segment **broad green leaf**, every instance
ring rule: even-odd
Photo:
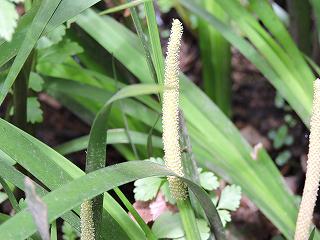
[[[229,211],[221,209],[219,209],[218,212],[219,215],[222,223],[224,227],[225,227],[228,222],[231,222],[231,215]]]
[[[179,214],[174,214],[170,212],[166,212],[162,214],[155,220],[155,221],[152,227],[152,230],[158,238],[174,238],[172,239],[183,237],[184,233]]]
[[[59,63],[63,62],[69,57],[82,52],[83,50],[81,46],[78,43],[70,41],[71,40],[67,39],[65,40],[60,42],[48,48],[42,49],[38,51],[38,57],[37,61],[42,61],[47,63],[50,62],[58,64]]]
[[[151,200],[156,197],[157,194],[163,181],[163,179],[155,177],[150,178],[140,179],[134,182],[134,187],[135,185],[134,192],[134,196],[136,201],[147,201]]]
[[[66,27],[63,25],[61,25],[57,27],[57,28],[50,32],[45,36],[41,37],[38,41],[37,45],[37,49],[40,49],[47,48],[53,45],[58,43],[62,40],[66,33]]]
[[[37,98],[35,97],[28,97],[27,100],[27,121],[33,123],[38,123],[42,122],[43,118],[42,113],[43,115],[43,112],[40,107],[40,104]]]
[[[163,194],[164,194],[165,200],[171,204],[176,204],[176,200],[172,197],[170,190],[168,181],[166,181],[162,184],[160,189]]]
[[[175,175],[170,171],[160,165],[146,161],[132,161],[111,166],[88,174],[71,182],[67,183],[43,197],[43,201],[48,207],[48,220],[51,222],[56,219],[64,213],[79,205],[85,200],[90,199],[117,186],[145,177],[160,176]],[[32,234],[36,231],[36,227],[33,221],[29,211],[25,209],[20,212],[1,225],[0,226],[0,239],[24,239]],[[208,196],[202,188],[186,179],[182,178],[182,179],[194,193],[198,199],[204,210],[210,223],[211,228],[214,232],[217,221],[220,221],[215,208]],[[225,239],[223,233],[218,233],[216,236],[216,240]],[[24,227],[21,228],[22,223]],[[67,194],[68,198],[65,197]]]
[[[38,92],[42,91],[43,87],[44,80],[42,78],[39,74],[35,72],[31,72],[29,78],[29,88],[30,88],[36,92]]]
[[[152,227],[152,229],[155,234],[158,238],[165,239],[173,239],[186,240],[182,224],[180,218],[179,213],[176,213],[166,212],[162,214],[155,220],[155,221]],[[197,226],[199,229],[201,240],[205,240],[209,239],[210,233],[210,229],[208,226],[206,221],[202,219],[196,219],[197,223]]]
[[[211,191],[217,189],[219,186],[219,182],[217,177],[211,172],[209,172],[205,171],[205,172],[200,173],[199,178],[200,176],[200,183],[203,188],[209,191]]]
[[[231,185],[232,186],[227,186],[222,190],[221,194],[217,208],[219,209],[223,209],[227,210],[234,211],[238,208],[240,204],[241,194],[241,189],[239,186]]]
[[[7,41],[11,41],[12,37],[12,36],[17,25],[17,21],[19,17],[19,16],[15,8],[15,5],[7,0],[0,0],[0,38],[2,38],[6,40]]]

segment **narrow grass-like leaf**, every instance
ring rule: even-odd
[[[152,57],[156,72],[157,76],[157,79],[159,84],[163,84],[164,80],[164,63],[161,45],[159,35],[158,27],[156,21],[155,11],[154,9],[153,2],[146,2],[144,4],[148,29],[149,36],[151,47]]]
[[[316,21],[317,33],[319,44],[320,42],[320,2],[316,0],[311,0],[310,2],[312,5],[314,14],[315,14]]]
[[[38,140],[29,135],[0,118],[0,129],[2,134],[0,136],[0,149],[8,156],[21,165],[49,189],[53,190],[74,179],[84,175],[83,171],[78,168],[71,162],[55,151]],[[111,196],[107,193],[105,193],[104,199],[103,224],[106,228],[102,239],[128,239],[128,237],[132,239],[141,239],[144,235],[143,231],[131,220],[127,214]],[[5,171],[9,168],[0,167],[0,171],[2,171],[0,175],[9,181],[14,181],[17,179],[12,176],[11,171]],[[13,184],[22,184],[19,188],[24,189],[23,185],[23,177],[21,181]],[[79,214],[81,208],[77,208],[73,210]],[[58,174],[60,178],[56,178],[56,174],[52,174],[53,172]],[[15,148],[17,143],[19,143],[19,149]],[[17,170],[14,176],[19,176]]]
[[[106,155],[105,144],[107,128],[107,119],[113,102],[124,98],[150,94],[157,93],[164,88],[159,85],[151,85],[141,84],[139,85],[130,85],[125,87],[120,90],[108,100],[105,104],[97,114],[93,122],[90,132],[87,152],[86,163],[86,172],[89,173],[97,170],[101,168],[105,167],[106,161]],[[101,239],[102,218],[103,200],[103,196],[101,195],[95,198],[92,205],[94,226],[95,230],[95,234],[98,239]]]
[[[57,225],[55,220],[51,225],[51,232],[50,230],[51,234],[50,233],[51,240],[58,240],[57,231]]]
[[[230,44],[224,39],[222,35],[205,21],[200,19],[198,28],[199,38],[199,42],[201,53],[202,70],[203,88],[206,93],[227,116],[230,116],[231,112],[231,51]],[[216,2],[215,0],[206,0],[202,3],[208,12],[214,13],[217,18],[224,22],[228,21],[227,15]]]
[[[145,37],[145,35],[142,29],[142,28],[139,16],[138,15],[136,7],[133,7],[131,10],[131,14],[137,33],[138,37],[139,36],[141,44],[142,44],[146,58],[149,70],[154,82],[157,83],[159,83],[159,81],[157,81],[157,78],[151,55],[149,50],[150,50],[149,44],[148,43]]]
[[[15,211],[18,212],[21,210],[19,205],[13,193],[8,185],[5,180],[1,177],[0,178],[0,183],[5,191],[12,206]]]
[[[24,190],[24,179],[27,177],[24,175],[12,166],[4,161],[3,156],[0,156],[0,176],[2,177],[14,185],[21,190]],[[75,230],[79,232],[80,230],[79,217],[75,214],[72,212],[68,212],[61,217],[68,222],[71,226],[73,226]],[[44,196],[47,192],[46,190],[36,183],[34,183],[36,188],[35,189],[36,193],[40,196]],[[18,206],[20,210],[20,206],[18,205]],[[18,212],[17,209],[16,212]]]
[[[253,18],[255,30],[250,25],[251,21],[247,21],[247,17],[250,16],[250,20],[252,20],[252,16],[248,14],[242,15],[245,12],[240,5],[240,8],[232,5],[239,5],[236,1],[223,1],[217,0],[222,7],[226,8],[231,7],[228,11],[232,9],[233,15],[228,12],[229,16],[232,16],[247,34],[251,41],[255,43],[257,48],[262,52],[263,56],[246,40],[237,34],[232,27],[220,21],[197,5],[188,0],[181,0],[181,4],[183,5],[192,12],[210,23],[234,46],[258,68],[275,87],[290,104],[307,126],[309,123],[309,119],[311,111],[312,100],[310,96],[312,91],[308,94],[309,88],[305,89],[300,83],[299,78],[292,74],[298,71],[296,70],[291,61],[290,70],[287,67],[286,63],[290,63],[290,59],[283,51],[258,24]],[[304,96],[298,100],[296,96],[298,91],[300,96]],[[279,58],[278,54],[282,54],[284,58]],[[276,51],[271,48],[277,47]],[[266,40],[262,39],[265,37],[269,38]],[[283,61],[285,57],[285,63]]]
[[[3,100],[10,89],[15,80],[36,43],[55,11],[59,4],[60,4],[61,0],[43,0],[41,5],[36,15],[33,20],[31,25],[28,31],[16,57],[12,65],[4,83],[0,91],[0,104],[2,104]]]
[[[158,239],[156,237],[149,227],[142,218],[137,211],[133,206],[128,200],[124,194],[122,193],[118,187],[117,186],[114,190],[122,202],[135,219],[139,225],[143,230],[145,233],[148,240],[154,240]]]
[[[151,0],[135,0],[133,1],[116,6],[117,7],[110,8],[106,10],[99,13],[99,15],[105,15],[116,12],[120,11],[125,9],[134,7],[140,4],[148,1],[153,1]]]
[[[134,161],[115,165],[95,171],[64,185],[58,189],[50,193],[43,197],[43,201],[48,207],[48,217],[50,222],[55,220],[64,213],[74,208],[83,202],[115,187],[142,178],[154,176],[163,176],[174,175],[173,173],[162,166],[148,161]],[[30,213],[26,210],[22,210],[21,212],[8,220],[0,226],[0,239],[25,239],[36,231],[36,227],[32,220]],[[209,197],[203,189],[189,180],[181,178],[196,195],[205,211],[210,223],[210,226],[215,234],[217,240],[225,239],[224,233],[220,232],[218,227],[222,226],[216,209]],[[64,197],[68,194],[68,198]],[[19,227],[23,224],[23,228]]]
[[[202,91],[183,75],[181,75],[181,107],[184,111],[188,129],[196,158],[200,166],[204,166],[212,171],[217,172],[228,180],[241,186],[244,192],[262,211],[288,238],[292,238],[297,214],[297,208],[292,197],[288,191],[279,172],[268,155],[263,149],[260,152],[259,157],[255,162],[250,155],[252,149],[249,145],[241,136],[237,129],[205,95]],[[80,15],[76,23],[108,51],[114,53],[114,56],[136,76],[142,82],[150,82],[150,75],[148,71],[140,71],[147,68],[146,61],[143,56],[141,47],[138,49],[137,37],[127,30],[121,25],[109,18],[100,18],[93,12],[89,10]],[[224,31],[224,36],[229,36],[233,44],[244,46],[246,56],[256,61],[260,68],[264,70],[264,74],[269,74],[270,79],[276,78],[275,84],[280,82],[279,78],[266,62],[248,42],[235,34],[228,25],[221,23],[210,15],[210,14],[205,17],[219,24],[217,29]],[[109,37],[100,34],[102,28],[109,33]],[[197,6],[193,7],[189,6],[192,10],[198,11]],[[155,119],[157,115],[153,114],[149,119]],[[109,38],[117,40],[116,43]],[[247,171],[239,171],[239,169],[244,169]],[[116,49],[122,49],[122,51],[116,51]],[[153,123],[147,123],[151,127]],[[295,99],[299,106],[298,99]]]
[[[60,154],[64,155],[83,150],[87,149],[89,139],[89,135],[85,135],[87,136],[80,137],[67,142],[55,147],[55,150],[59,152]],[[127,133],[131,135],[132,143],[140,145],[148,145],[149,138],[152,138],[152,146],[158,148],[162,148],[162,141],[160,137],[155,136],[148,134],[143,133],[134,131],[130,131]],[[127,136],[125,129],[109,129],[107,132],[106,144],[129,144],[130,142]]]

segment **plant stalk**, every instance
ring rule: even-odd
[[[177,200],[177,205],[179,209],[180,216],[185,234],[186,239],[189,240],[194,240],[201,239],[200,236],[200,234],[197,225],[195,215],[193,210],[189,199],[188,198],[185,200]]]
[[[27,127],[27,104],[28,88],[28,84],[30,72],[32,68],[33,60],[34,53],[32,51],[27,60],[14,83],[13,88],[13,96],[14,116],[13,118],[14,122],[15,126],[16,126],[22,130],[26,131]]]
[[[312,34],[311,27],[312,23],[311,14],[311,7],[309,1],[293,0],[289,0],[287,1],[290,20],[290,31],[300,50],[310,57],[312,50]]]

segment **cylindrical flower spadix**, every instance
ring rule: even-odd
[[[93,219],[92,202],[91,200],[85,200],[81,205],[80,219],[81,221],[81,240],[95,240],[95,232]]]
[[[313,212],[315,205],[317,196],[318,186],[320,178],[320,81],[318,78],[314,83],[314,93],[312,113],[310,125],[309,150],[307,164],[306,178],[303,193],[296,225],[295,240],[306,240],[309,238],[310,228],[312,222]]]
[[[164,154],[165,152],[164,158],[166,166],[178,175],[183,177],[183,171],[181,161],[181,152],[179,142],[179,123],[178,119],[179,97],[179,56],[183,27],[179,20],[174,19],[172,25],[167,51],[167,55],[165,61],[165,72],[164,83],[165,89],[163,95],[162,114],[163,136]],[[171,193],[174,198],[178,200],[184,200],[187,196],[187,192],[185,184],[177,177],[168,177],[169,184]]]

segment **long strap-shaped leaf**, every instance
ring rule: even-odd
[[[311,98],[303,90],[294,77],[291,72],[287,71],[286,67],[275,54],[269,45],[264,43],[259,35],[254,32],[251,28],[246,25],[244,26],[251,34],[254,38],[256,44],[260,44],[259,49],[265,48],[269,50],[264,50],[262,55],[246,40],[236,34],[230,26],[225,24],[203,9],[200,6],[189,0],[180,0],[181,4],[189,10],[206,21],[213,26],[234,46],[260,70],[290,104],[307,126],[308,126],[311,112]],[[304,98],[297,98],[297,91],[301,92],[298,95]],[[290,85],[287,78],[290,74]],[[224,1],[229,3],[234,1]],[[240,23],[244,24],[243,19]],[[279,64],[275,64],[277,61]]]
[[[89,135],[87,135],[69,141],[58,146],[54,149],[57,151],[61,154],[64,155],[83,150],[87,148],[89,139]],[[147,138],[150,137],[152,138],[152,143],[153,147],[162,148],[162,142],[161,138],[156,136],[150,135],[140,132],[132,131],[128,131],[128,133],[131,137],[132,141],[134,144],[143,145],[147,145]],[[126,133],[125,129],[109,129],[107,133],[107,137],[106,144],[109,144],[130,143],[130,142]]]
[[[49,189],[54,190],[60,187],[64,184],[84,175],[84,172],[67,159],[49,147],[38,140],[12,125],[4,120],[0,119],[0,149],[3,151],[0,151],[1,161],[10,164],[15,161],[25,168],[29,172],[39,181]],[[103,225],[107,226],[106,231],[103,235],[103,239],[142,239],[144,235],[143,231],[132,221],[128,215],[114,199],[107,193],[104,194],[104,200]],[[0,172],[1,176],[23,189],[23,181],[19,180],[9,169],[2,166]],[[73,210],[79,214],[80,208],[78,207]],[[18,144],[19,148],[16,147]]]
[[[42,2],[43,7],[45,5],[50,10],[49,7],[53,6],[57,1],[61,2],[51,18],[50,11],[42,12],[43,16],[41,16],[50,18],[48,24],[45,24],[45,28],[42,34],[45,34],[51,31],[61,24],[74,17],[86,9],[90,7],[100,0],[80,0],[76,1],[72,0],[47,0]],[[15,33],[11,42],[5,42],[0,40],[0,53],[1,51],[0,60],[0,66],[7,62],[14,57],[17,53],[25,38],[28,31],[30,31],[31,23],[36,14],[37,6],[31,9],[25,16],[23,16],[19,22],[16,33]],[[39,26],[45,23],[46,22],[41,22]],[[49,2],[49,4],[45,3]]]
[[[3,160],[3,154],[0,154],[0,176],[2,177],[17,187],[22,190],[24,189],[24,181],[26,176],[24,175],[15,168]],[[74,213],[70,211],[66,213],[62,216],[61,217],[66,221],[79,232],[80,232],[80,224],[79,217]],[[39,196],[42,196],[48,193],[46,190],[36,183],[34,183],[36,187],[36,191]]]
[[[52,222],[66,212],[74,208],[80,204],[85,200],[90,199],[100,194],[113,188],[142,178],[154,176],[172,176],[175,174],[163,166],[147,161],[132,161],[111,166],[95,171],[64,185],[58,189],[50,193],[43,197],[43,201],[48,207],[48,214],[49,222]],[[0,239],[16,239],[14,240],[24,239],[31,235],[36,231],[36,227],[32,219],[30,212],[23,209],[20,213],[8,220],[0,226]],[[204,210],[217,240],[225,239],[223,229],[216,208],[205,191],[196,184],[185,178],[181,178],[188,186],[196,196]]]
[[[207,96],[188,79],[181,74],[181,106],[184,111],[190,136],[193,144],[193,149],[198,161],[201,165],[218,172],[231,181],[240,185],[245,193],[280,230],[286,237],[291,238],[293,234],[297,210],[292,197],[287,191],[280,174],[270,158],[264,150],[259,151],[259,157],[255,162],[250,155],[252,149],[249,145],[241,136],[235,127],[207,97]],[[143,82],[149,82],[151,78],[148,71],[141,71],[148,68],[143,57],[137,46],[137,38],[129,30],[110,18],[106,17],[100,17],[92,11],[88,10],[78,18],[77,23],[89,34],[101,44],[107,51],[115,53],[114,56],[136,76]],[[254,59],[263,61],[261,66],[268,67],[262,58],[251,48],[247,55],[252,55]],[[108,37],[103,36],[97,29],[103,29],[109,33]],[[109,39],[116,39],[117,41],[112,41]],[[121,48],[124,51],[116,51]],[[152,119],[157,118],[154,115]]]
[[[3,101],[19,73],[32,50],[36,44],[41,35],[45,28],[61,1],[62,0],[43,0],[41,5],[36,15],[33,20],[31,25],[24,39],[16,57],[2,88],[0,92],[0,105]]]
[[[109,99],[102,108],[97,114],[95,118],[90,131],[90,135],[88,145],[86,161],[86,172],[90,172],[95,171],[101,168],[105,167],[106,161],[106,151],[105,146],[107,127],[107,120],[109,112],[110,112],[112,103],[118,100],[128,97],[141,95],[153,93],[157,93],[163,88],[159,85],[144,84],[144,85],[139,84],[137,85],[130,85],[122,89]],[[101,239],[102,218],[103,202],[103,195],[98,195],[93,201],[93,215],[95,231],[96,236]]]

